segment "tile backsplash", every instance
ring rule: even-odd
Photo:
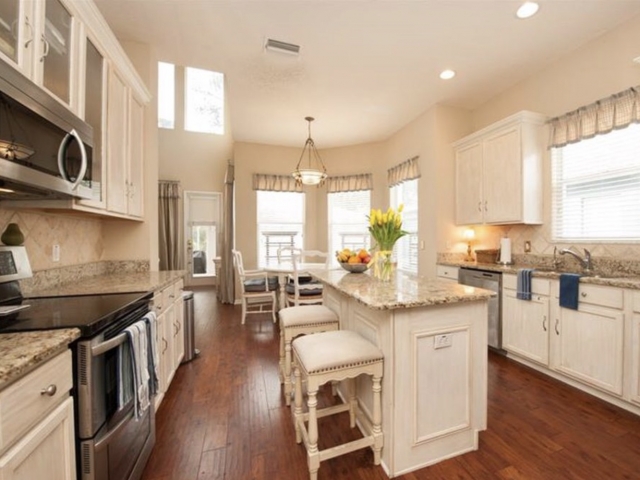
[[[33,272],[100,261],[103,254],[102,226],[100,220],[86,217],[52,214],[22,210],[16,210],[0,208],[0,233],[4,231],[8,223],[17,223],[25,237],[25,245]],[[60,245],[60,259],[57,263],[53,261],[52,249],[55,244]]]

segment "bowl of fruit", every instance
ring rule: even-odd
[[[343,249],[343,250],[336,252],[336,257],[342,268],[343,268],[351,273],[362,273],[368,269],[368,264],[372,257],[366,249],[361,249],[357,252],[351,250],[347,248]]]

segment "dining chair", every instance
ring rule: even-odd
[[[321,262],[313,262],[328,269],[329,261],[328,253],[315,250],[302,250],[299,256],[293,256],[293,272],[290,276],[290,281],[285,285],[286,300],[287,306],[314,305],[323,303],[323,287],[321,283],[313,281],[312,277],[305,270],[300,270],[299,265],[313,261],[321,260]]]
[[[289,246],[278,248],[277,253],[277,259],[279,264],[285,261],[292,261],[294,257],[299,257],[302,252],[301,248]]]
[[[244,270],[241,251],[232,250],[235,269],[240,281],[242,292],[242,319],[241,323],[244,324],[247,314],[267,312],[266,307],[270,308],[272,317],[274,324],[276,321],[276,310],[278,283],[277,277],[269,277],[266,271],[260,270]]]

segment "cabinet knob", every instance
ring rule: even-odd
[[[54,384],[52,384],[47,387],[42,389],[40,393],[42,396],[46,395],[51,397],[55,395],[57,391],[57,386]]]
[[[587,293],[583,292],[581,292],[581,296],[584,298],[585,297],[587,297]]]

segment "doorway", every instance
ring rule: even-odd
[[[221,219],[221,210],[222,194],[217,192],[184,191],[185,220],[184,231],[187,274],[185,280],[185,286],[217,285],[217,274],[216,269],[222,224]]]

